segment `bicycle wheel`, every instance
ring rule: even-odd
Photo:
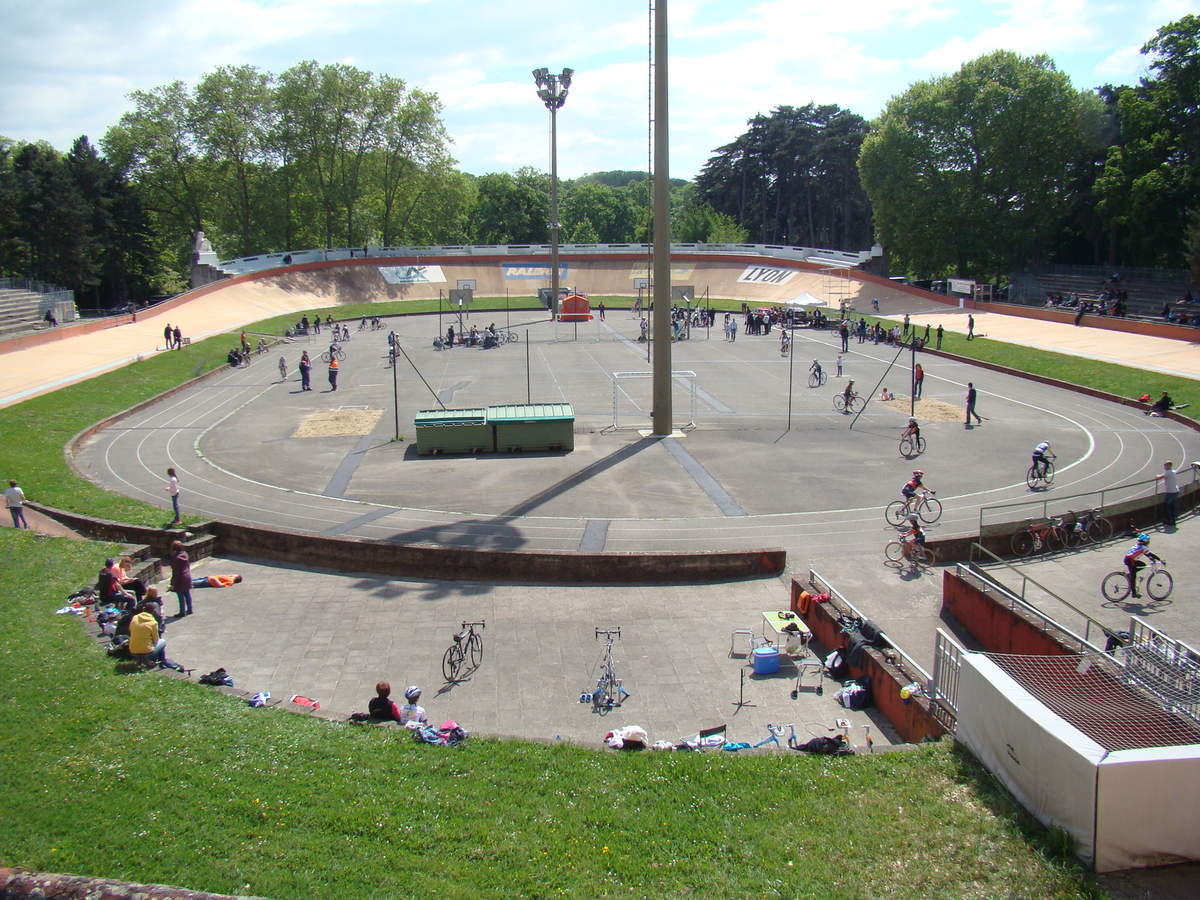
[[[1089,524],[1087,530],[1088,536],[1094,541],[1098,542],[1106,540],[1112,536],[1113,532],[1113,527],[1110,521],[1103,517],[1097,516]]]
[[[899,561],[903,555],[902,543],[899,541],[892,541],[885,545],[884,553],[886,558],[891,561]]]
[[[820,386],[821,380],[816,372],[810,372],[808,379],[808,388],[816,388]]]
[[[936,551],[927,546],[919,546],[914,548],[913,554],[913,558],[919,566],[930,567],[936,565]]]
[[[606,715],[612,707],[612,703],[611,698],[606,689],[598,685],[592,696],[593,707],[594,711],[601,715]]]
[[[1080,544],[1091,540],[1085,527],[1080,530],[1074,522],[1073,523],[1062,526],[1063,537],[1064,543],[1067,548],[1074,548]]]
[[[1046,533],[1043,539],[1045,550],[1052,552],[1056,552],[1066,547],[1066,534],[1065,529],[1061,526],[1052,526]]]
[[[1106,601],[1117,602],[1125,599],[1130,593],[1129,583],[1126,572],[1121,571],[1114,571],[1105,576],[1102,581],[1101,592]]]
[[[895,527],[903,527],[906,521],[906,517],[908,512],[906,504],[903,501],[897,500],[889,504],[885,511],[885,518],[887,522]]]
[[[472,633],[468,641],[468,651],[472,668],[478,667],[483,659],[483,647],[481,638],[478,633]]]
[[[1151,599],[1157,601],[1162,600],[1169,596],[1173,588],[1173,579],[1169,572],[1161,569],[1150,574],[1146,581],[1146,591]]]
[[[462,651],[457,644],[449,647],[445,652],[442,663],[443,674],[447,682],[455,682],[463,659]]]
[[[926,446],[926,439],[922,436],[918,436],[916,440],[916,448],[919,453],[924,453]]]
[[[1011,541],[1011,548],[1014,554],[1019,557],[1024,557],[1030,555],[1033,551],[1035,547],[1035,543],[1033,535],[1025,528],[1013,534]]]
[[[320,357],[320,361],[327,363],[330,361],[330,356],[328,351],[323,351]]]
[[[855,396],[851,401],[849,408],[851,412],[861,412],[865,407],[865,399],[860,396]]]
[[[1051,462],[1047,462],[1045,470],[1042,479],[1045,485],[1049,485],[1053,482],[1055,471],[1055,465]]]
[[[336,352],[336,356],[339,361],[343,361],[346,359],[346,355],[345,351],[340,348]]]
[[[846,401],[844,395],[840,394],[836,394],[833,400],[833,406],[836,411],[843,412],[846,410]]]
[[[930,497],[924,499],[921,504],[917,507],[917,511],[922,521],[927,524],[931,524],[937,521],[942,516],[942,505],[937,499]]]
[[[1031,465],[1027,471],[1026,482],[1030,490],[1036,490],[1041,482],[1041,478],[1035,466]]]
[[[507,342],[518,342],[520,339],[519,333],[515,332],[509,332],[507,336]]]

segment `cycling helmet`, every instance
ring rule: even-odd
[[[913,417],[909,417],[908,421],[910,425],[915,425],[917,424],[917,420]]]
[[[415,702],[421,695],[421,689],[415,685],[407,688],[404,693],[405,699],[411,702]]]
[[[913,475],[916,476],[922,476],[925,474],[923,470],[913,470]]]
[[[1150,535],[1146,533],[1140,533],[1137,537],[1137,544],[1148,544],[1150,541]]]

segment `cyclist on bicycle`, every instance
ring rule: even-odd
[[[856,399],[857,393],[853,390],[854,380],[849,380],[843,392],[844,403],[846,411],[850,411],[851,404]]]
[[[810,367],[810,371],[816,375],[818,380],[820,380],[822,375],[822,369],[821,365],[818,360],[814,359]]]
[[[923,482],[924,471],[920,470],[914,470],[911,479],[904,484],[901,489],[901,493],[906,505],[906,509],[911,509],[915,502],[919,504],[920,500],[917,491],[921,489],[927,489]],[[916,513],[909,513],[910,520]]]
[[[920,436],[920,428],[917,420],[913,417],[909,417],[907,425],[902,432],[901,438],[912,438],[914,443],[919,442]]]
[[[1147,564],[1139,557],[1146,556],[1157,562],[1161,561],[1159,557],[1147,549],[1150,541],[1150,536],[1144,532],[1137,536],[1136,544],[1124,555],[1124,563],[1127,569],[1127,575],[1132,596],[1136,598],[1141,596],[1137,589],[1137,574],[1139,569],[1143,568]]]
[[[1035,446],[1032,456],[1032,465],[1038,477],[1045,478],[1048,468],[1049,461],[1055,457],[1048,441],[1041,441]]]
[[[907,518],[910,528],[901,538],[901,552],[904,557],[910,557],[913,549],[918,546],[923,549],[926,542],[926,537],[916,513],[908,513]]]

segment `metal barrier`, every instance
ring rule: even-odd
[[[1132,640],[1126,645],[1116,649],[1115,653],[1124,665],[1121,680],[1150,692],[1158,697],[1167,711],[1183,715],[1200,723],[1200,652],[1184,642],[1175,640],[1137,616],[1131,616],[1129,630]]]
[[[1025,521],[1042,520],[1072,512],[1110,508],[1120,503],[1160,496],[1162,480],[1155,478],[1110,487],[1099,490],[1064,496],[1047,494],[1024,501],[980,507],[979,536],[1013,531],[1012,525]],[[1185,459],[1178,464],[1189,468],[1180,475],[1181,493],[1190,493],[1200,481],[1200,475]],[[1019,509],[1026,512],[1014,515]]]
[[[1081,609],[977,543],[972,543],[969,562],[956,565],[958,575],[978,581],[995,593],[1008,600],[1010,608],[1019,608],[1040,622],[1044,628],[1052,628],[1076,644],[1079,652],[1089,649],[1102,652],[1111,630]],[[1076,628],[1070,627],[1043,611],[1035,600],[1057,603],[1081,620]],[[998,568],[1008,570],[1019,582],[1019,587],[1013,587],[1001,582],[995,573]],[[989,568],[982,567],[985,560]]]
[[[914,675],[919,676],[919,682],[927,692],[931,681],[929,673],[914,659],[884,633],[880,632],[881,636],[900,658],[908,670],[905,674],[913,680],[918,680]],[[813,569],[809,569],[808,575],[809,583],[818,588],[820,592],[825,592],[834,598],[854,615],[863,620],[868,618],[843,595],[817,572]]]
[[[966,651],[951,635],[938,627],[935,640],[934,670],[927,691],[934,708],[947,713],[944,721],[942,716],[936,716],[950,731],[954,730],[958,708],[958,694],[959,676],[962,664],[962,656]]]

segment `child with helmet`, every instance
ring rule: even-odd
[[[1139,569],[1145,567],[1146,563],[1140,557],[1145,556],[1157,562],[1160,558],[1147,549],[1151,537],[1146,533],[1140,533],[1137,537],[1135,545],[1124,555],[1124,563],[1127,569],[1127,575],[1132,596],[1136,598],[1141,596],[1137,589],[1137,574]]]
[[[414,685],[408,687],[404,693],[406,703],[400,708],[400,721],[403,726],[411,723],[426,724],[428,720],[425,709],[418,704],[422,692],[420,688]]]

